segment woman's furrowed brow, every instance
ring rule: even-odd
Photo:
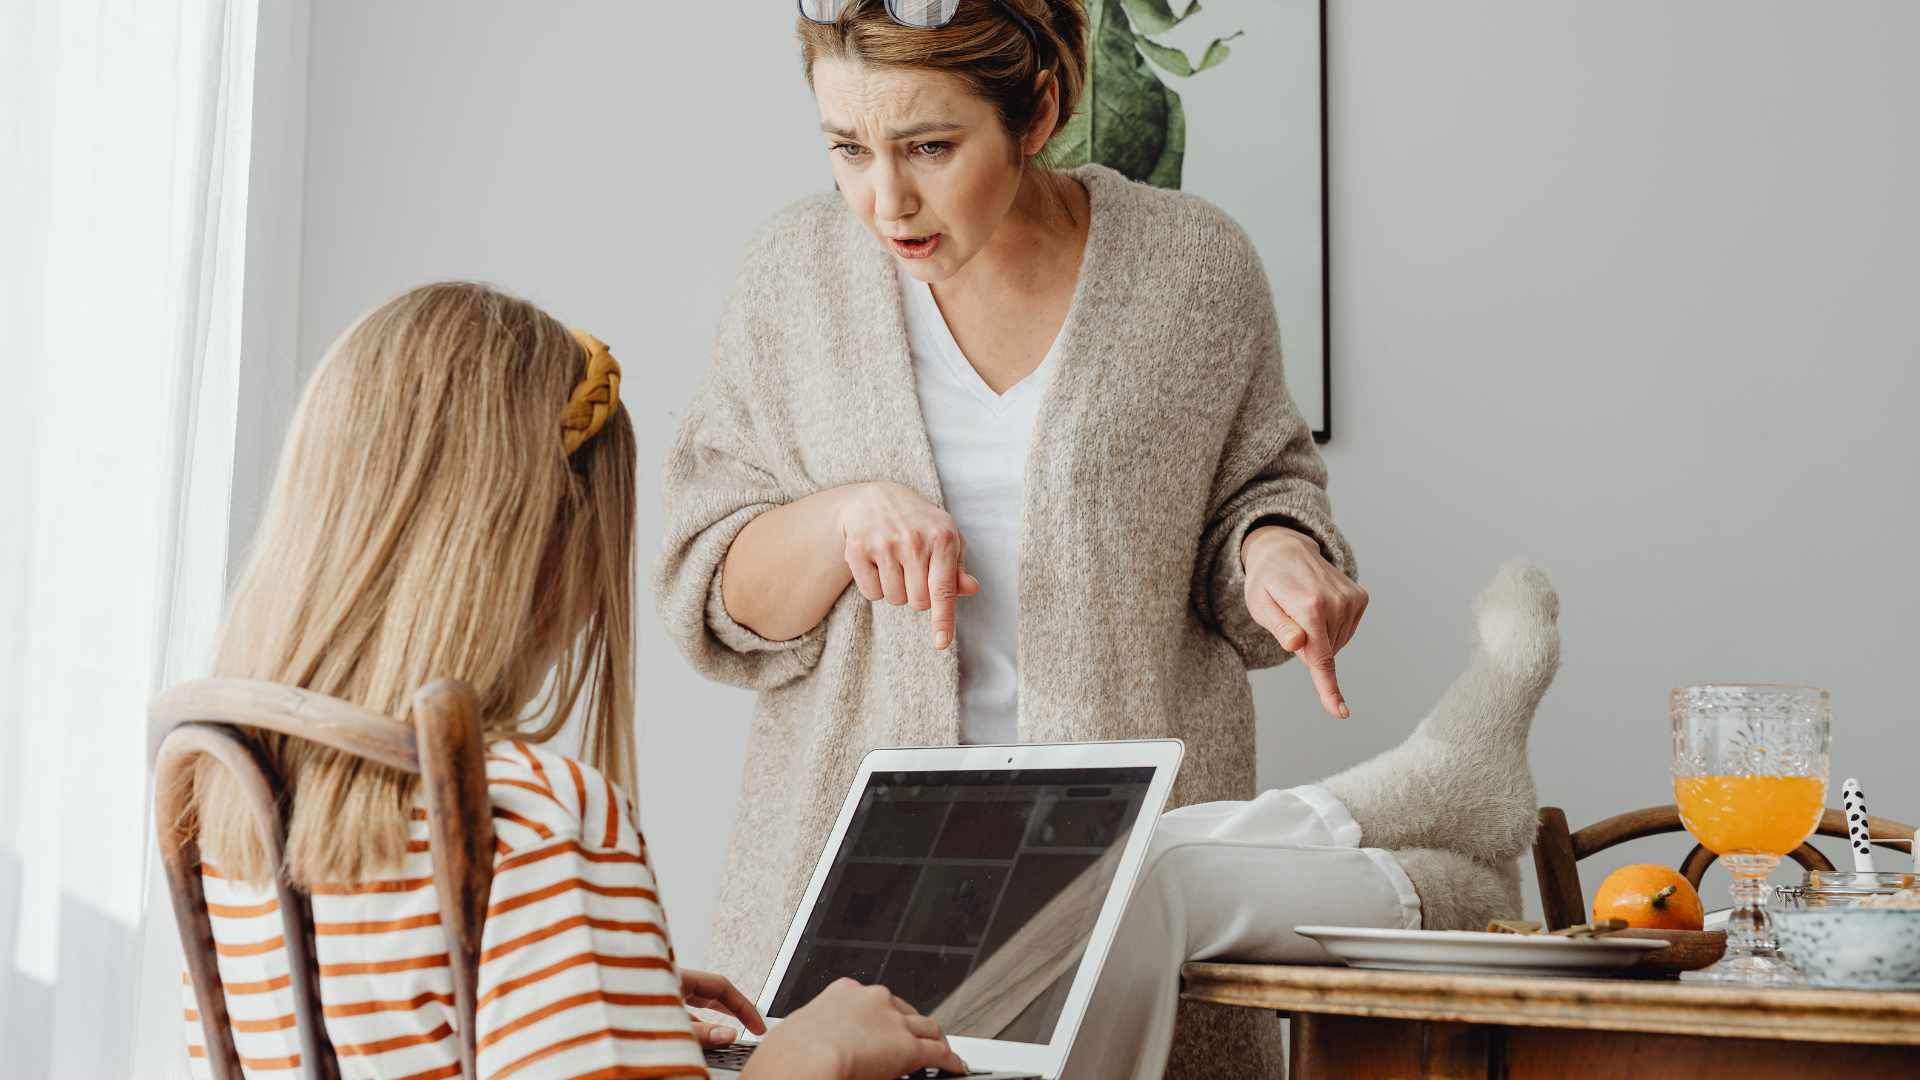
[[[885,137],[890,141],[900,141],[934,133],[958,131],[964,129],[964,125],[958,122],[943,120],[933,120],[914,123],[888,130]],[[820,129],[825,133],[840,138],[852,140],[858,138],[858,134],[850,129],[831,122],[823,122]]]

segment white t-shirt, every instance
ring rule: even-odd
[[[980,581],[980,593],[958,600],[955,628],[959,667],[959,710],[962,742],[973,744],[1018,742],[1018,594],[1025,465],[1033,428],[1058,347],[1058,337],[1035,371],[999,396],[991,390],[959,348],[927,284],[897,267],[918,396],[946,506],[964,540],[966,569]]]

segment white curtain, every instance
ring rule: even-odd
[[[10,1078],[172,1075],[180,1067],[178,954],[152,856],[145,705],[164,683],[203,670],[224,593],[237,395],[256,0],[8,0],[0,6],[0,480],[0,834],[0,1040]]]

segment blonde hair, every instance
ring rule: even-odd
[[[925,69],[959,78],[979,97],[993,105],[1004,129],[1017,140],[1038,124],[1045,91],[1037,87],[1040,73],[1049,71],[1058,90],[1056,133],[1077,111],[1088,77],[1087,17],[1082,0],[1003,0],[1031,24],[1033,36],[996,4],[981,0],[959,3],[949,24],[936,30],[904,25],[893,19],[882,0],[850,0],[842,5],[834,23],[817,23],[802,17],[797,20],[805,75],[811,87],[816,62],[825,59],[883,67]],[[1052,168],[1045,148],[1031,160],[1020,164],[1038,169],[1035,178],[1059,209],[1069,212],[1068,179]]]
[[[443,283],[412,289],[365,315],[332,346],[305,391],[286,442],[272,495],[218,641],[214,675],[268,680],[332,695],[407,724],[412,692],[437,677],[462,678],[476,689],[488,738],[550,739],[582,703],[584,758],[630,792],[633,775],[632,616],[636,449],[628,413],[617,406],[599,431],[570,456],[563,445],[562,414],[587,368],[588,352],[568,329],[531,304],[479,284]],[[291,804],[285,872],[296,885],[359,880],[397,867],[405,851],[415,778],[293,738],[264,736],[260,746],[283,779]],[[204,759],[196,769],[194,804],[203,855],[227,875],[258,882],[274,875],[225,770]]]

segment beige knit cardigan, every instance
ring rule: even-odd
[[[1239,545],[1255,519],[1278,514],[1315,536],[1331,561],[1353,574],[1352,552],[1330,518],[1324,465],[1283,381],[1279,335],[1268,282],[1247,235],[1222,211],[1196,196],[1139,185],[1100,165],[1072,172],[1090,194],[1091,218],[1082,267],[1033,434],[1026,467],[1019,594],[1019,735],[1024,742],[1181,737],[1187,748],[1175,803],[1252,797],[1255,717],[1246,670],[1280,663],[1287,655],[1247,613]],[[959,742],[956,653],[932,649],[928,613],[869,601],[849,587],[819,626],[791,641],[767,641],[730,618],[720,597],[723,559],[736,534],[758,514],[823,489],[889,479],[940,505],[942,493],[918,403],[893,259],[831,191],[786,207],[752,239],[721,324],[713,363],[664,466],[665,535],[653,582],[667,632],[702,674],[759,692],[738,818],[725,871],[709,963],[754,994],[772,962],[863,752],[875,747]]]

